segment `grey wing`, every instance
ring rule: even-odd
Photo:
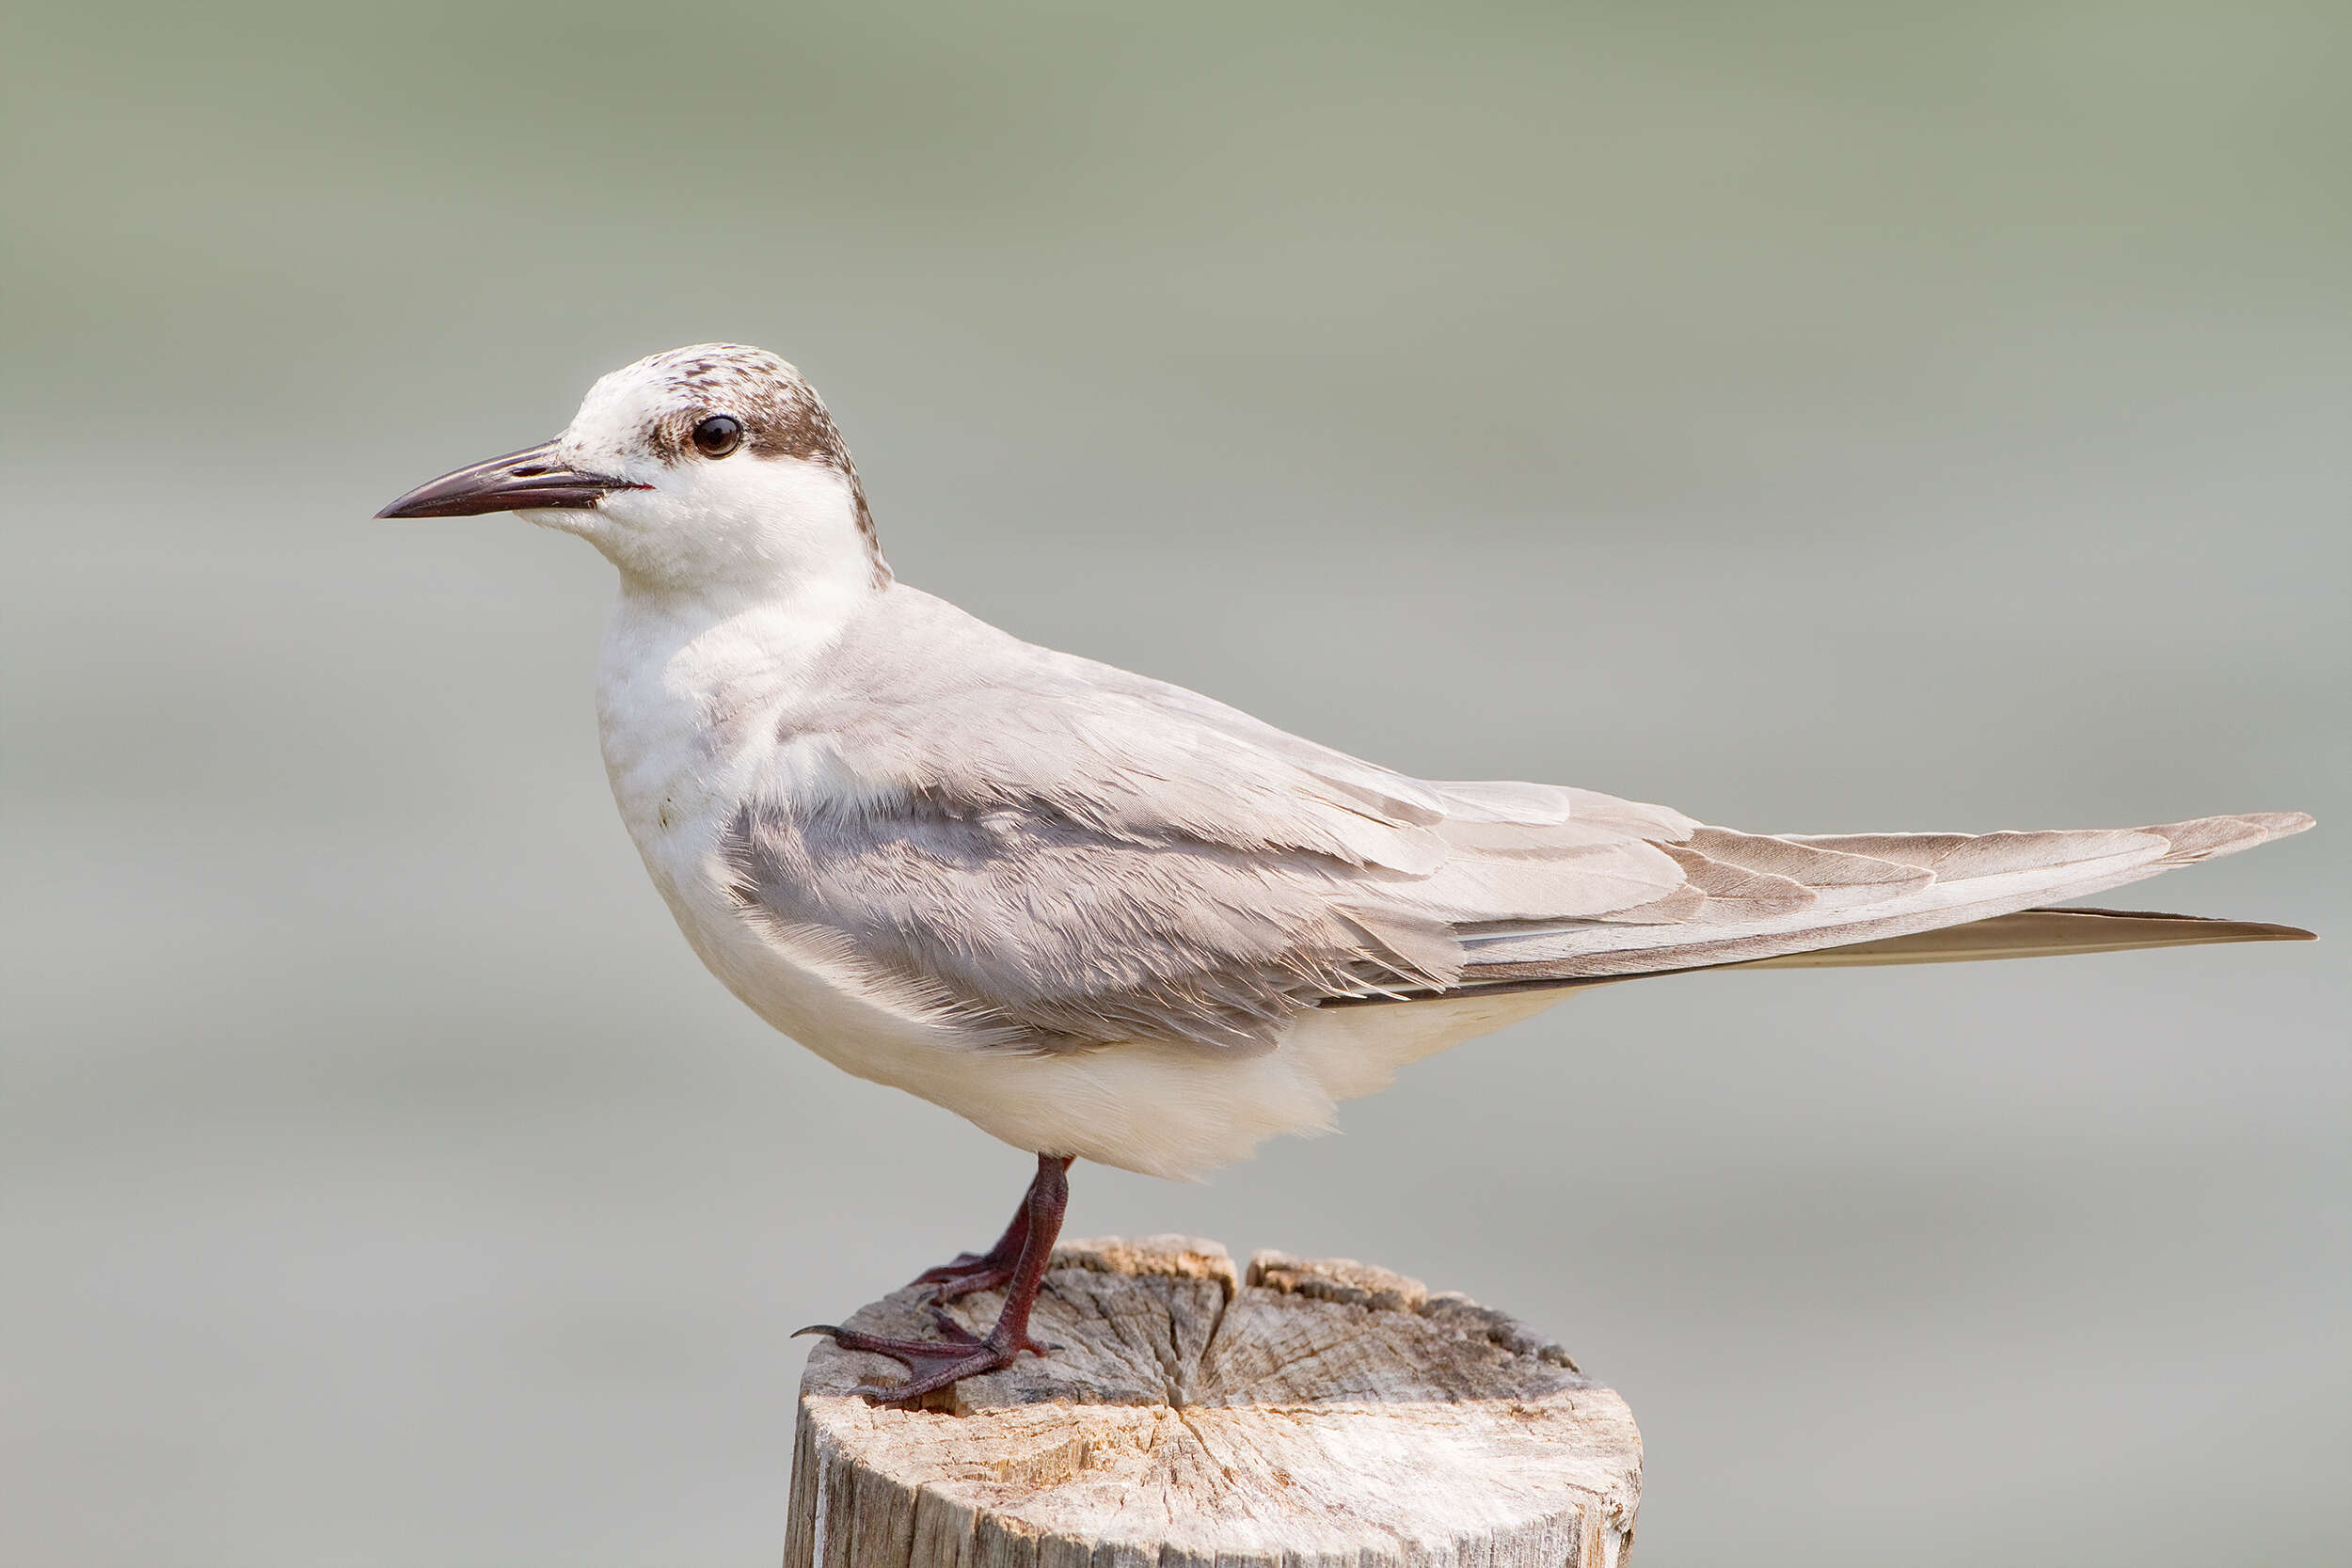
[[[2220,817],[2155,829],[1969,835],[1767,836],[1703,827],[1678,812],[1557,785],[1418,780],[1321,747],[1179,688],[1026,645],[962,618],[919,628],[930,655],[918,672],[885,650],[846,649],[843,689],[859,696],[806,720],[858,782],[819,798],[778,788],[754,795],[724,846],[742,907],[765,919],[830,934],[864,963],[930,998],[981,1043],[1056,1051],[1152,1038],[1242,1053],[1270,1049],[1297,1013],[1324,1003],[1416,998],[1477,987],[1564,982],[1743,961],[1963,923],[2096,890],[2297,829],[2307,817]]]
[[[722,846],[745,913],[824,939],[956,1021],[976,1039],[1049,1051],[1152,1037],[1242,1053],[1269,1049],[1298,1012],[1329,999],[1423,993],[1459,981],[1467,953],[1457,927],[1510,916],[1550,919],[1635,911],[1678,895],[1687,874],[1654,839],[1692,831],[1680,816],[1543,785],[1429,784],[1315,746],[1183,689],[1020,643],[943,606],[913,596],[917,624],[882,624],[836,651],[820,685],[835,694],[789,714],[784,752],[827,757],[831,786],[810,789],[804,766],[755,785]]]
[[[1705,828],[1668,848],[1685,863],[1696,904],[1666,925],[1635,931],[1607,920],[1507,924],[1469,934],[1465,983],[1516,985],[1613,978],[1783,958],[1982,922],[2087,895],[2302,831],[2312,824],[2305,814],[2286,812],[2223,816],[2123,830],[1774,836]],[[2102,950],[2091,942],[2050,945],[2044,951]],[[2169,945],[2188,938],[2177,933],[2165,942],[2136,941],[2131,945]]]
[[[980,806],[933,798],[901,801],[891,809],[743,814],[725,845],[741,903],[787,927],[829,932],[864,964],[933,1005],[977,1042],[1054,1052],[1135,1039],[1177,1039],[1216,1051],[1250,1053],[1271,1047],[1288,1018],[1325,998],[1421,990],[1451,983],[1457,955],[1443,929],[1356,917],[1346,905],[1344,863],[1306,849],[1241,851],[1176,832],[1154,844],[1081,825],[1044,803]]]

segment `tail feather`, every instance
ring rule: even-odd
[[[1932,963],[2097,953],[2217,943],[2315,940],[2314,933],[2289,926],[2149,911],[2037,908],[1905,936],[1779,956],[1726,968],[1811,968]]]
[[[1467,985],[1556,983],[1733,965],[1947,961],[1971,958],[2301,937],[2290,928],[2043,908],[2304,830],[2312,820],[2299,812],[2223,816],[2135,829],[1964,834],[1887,833],[1769,837],[1705,828],[1672,848],[1688,868],[1708,862],[1717,867],[1686,885],[1702,902],[1692,911],[1659,909],[1657,918],[1638,924],[1605,918],[1488,927],[1462,931]],[[2124,927],[2113,923],[2126,918],[2164,924]],[[2018,920],[2027,911],[2046,918]]]

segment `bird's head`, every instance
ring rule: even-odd
[[[624,574],[652,585],[689,590],[764,590],[817,581],[886,583],[889,578],[850,452],[821,401],[793,365],[762,349],[724,343],[696,345],[652,356],[605,376],[593,386],[567,429],[552,441],[445,474],[404,495],[377,515],[389,518],[453,516],[511,511],[536,524],[580,535],[596,545]]]

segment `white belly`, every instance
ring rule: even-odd
[[[716,840],[684,879],[655,873],[689,941],[715,975],[769,1023],[844,1070],[930,1101],[1023,1150],[1073,1156],[1167,1179],[1192,1179],[1247,1157],[1268,1136],[1330,1131],[1338,1101],[1385,1089],[1402,1065],[1539,1012],[1568,993],[1553,991],[1315,1010],[1302,1015],[1272,1051],[1256,1056],[1220,1055],[1193,1045],[1141,1040],[1077,1053],[1028,1054],[974,1043],[971,1036],[929,1014],[918,1000],[896,994],[820,933],[777,929],[739,911],[711,871]]]

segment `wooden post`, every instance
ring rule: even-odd
[[[1631,1541],[1640,1489],[1640,1439],[1624,1401],[1583,1377],[1566,1354],[1502,1314],[1374,1266],[1260,1252],[1241,1276],[1222,1247],[1185,1237],[1074,1242],[1057,1249],[1032,1326],[1060,1349],[942,1392],[925,1408],[875,1407],[845,1392],[857,1382],[902,1376],[898,1364],[825,1343],[812,1354],[801,1393],[785,1568],[1619,1568]],[[930,1330],[923,1291],[910,1288],[863,1308],[850,1323],[871,1333],[921,1336]],[[983,1331],[1001,1299],[992,1291],[958,1303],[959,1320]]]

